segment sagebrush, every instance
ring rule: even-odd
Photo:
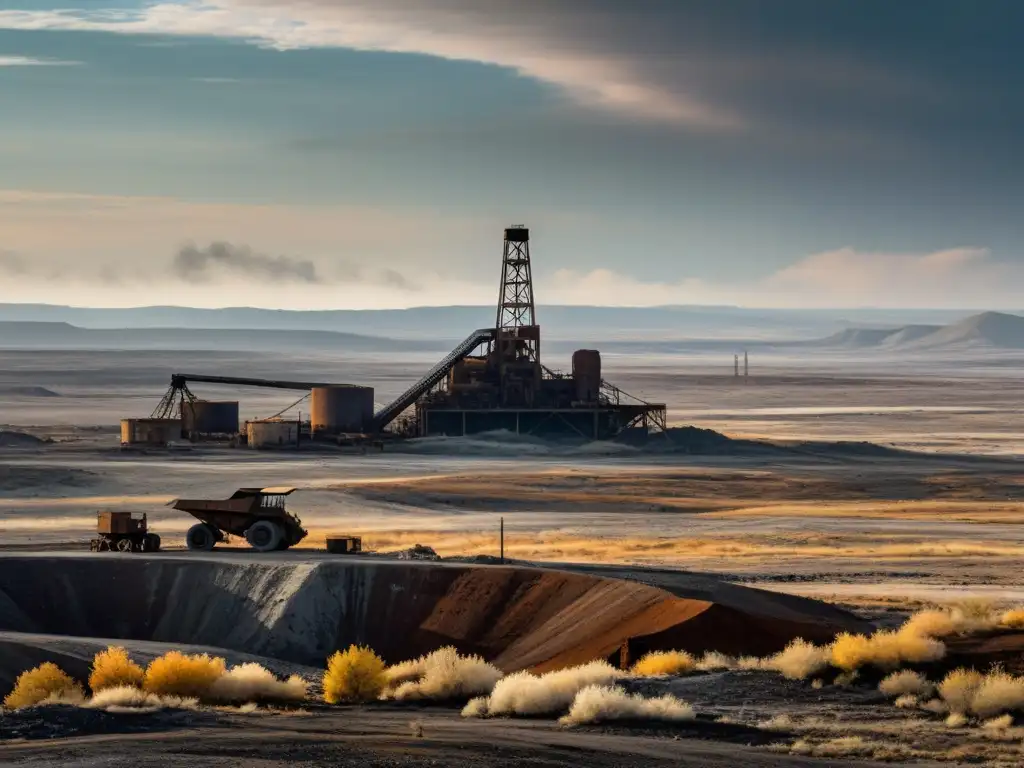
[[[653,651],[642,656],[632,667],[630,671],[633,675],[645,677],[664,675],[679,675],[693,671],[696,667],[696,661],[691,654],[684,651]]]
[[[88,681],[89,687],[94,693],[109,688],[122,687],[127,686],[141,688],[145,674],[143,668],[138,664],[131,660],[126,649],[118,646],[110,646],[95,655]]]
[[[454,646],[447,646],[410,662],[401,663],[393,672],[390,668],[384,672],[389,684],[381,696],[385,698],[400,700],[424,699],[439,700],[463,700],[490,692],[503,674],[501,670],[476,655],[460,655]]]
[[[36,667],[25,671],[20,674],[11,693],[6,696],[3,703],[5,708],[18,709],[40,705],[46,703],[79,703],[85,698],[82,686],[52,662],[46,662]]]
[[[386,683],[385,666],[383,660],[369,648],[352,645],[346,650],[337,652],[330,657],[323,678],[323,693],[325,701],[330,704],[366,702],[378,699],[383,691]]]
[[[614,720],[649,721],[665,721],[674,722],[693,720],[696,716],[691,705],[670,694],[665,694],[658,697],[647,698],[639,694],[630,694],[614,686],[591,685],[581,690],[574,698],[567,714],[559,720],[562,724],[575,725],[604,722]]]
[[[161,656],[153,659],[147,667],[143,682],[143,689],[150,693],[183,697],[208,698],[211,687],[226,671],[225,659],[204,654],[186,654],[176,651],[171,651]]]

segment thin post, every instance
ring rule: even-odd
[[[500,519],[500,562],[504,565],[504,526],[503,515]]]

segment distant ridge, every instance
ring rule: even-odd
[[[541,304],[536,311],[546,341],[561,340],[602,342],[625,341],[682,341],[733,340],[794,342],[819,337],[850,327],[898,328],[910,324],[948,324],[971,314],[963,310],[774,309],[721,306],[672,305],[648,307],[614,307]],[[324,331],[389,338],[458,341],[473,329],[492,325],[496,316],[494,306],[441,306],[375,310],[275,310],[246,307],[211,309],[165,306],[125,308],[89,308],[39,304],[0,304],[0,321],[62,322],[84,329],[192,328],[234,330]]]
[[[65,322],[0,322],[0,348],[13,349],[96,349],[189,350],[226,349],[242,351],[249,350],[269,350],[314,349],[356,352],[362,351],[385,352],[440,351],[446,348],[445,341],[409,340],[339,332],[319,331],[178,328],[130,328],[108,329],[81,328]]]
[[[1024,349],[1024,316],[998,312],[985,312],[967,317],[948,325],[909,325],[893,328],[849,328],[815,342],[816,346],[850,349],[949,350],[979,348],[1008,349]]]

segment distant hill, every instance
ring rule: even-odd
[[[768,309],[715,306],[616,307],[540,305],[536,312],[546,341],[608,342],[625,341],[705,340],[794,341],[818,337],[852,327],[897,328],[914,324],[943,324],[958,321],[971,313],[951,310],[836,310]],[[494,306],[448,306],[385,310],[274,310],[242,307],[213,309],[161,306],[129,308],[86,308],[36,304],[0,304],[0,322],[62,322],[84,329],[110,329],[131,328],[318,331],[403,339],[460,340],[474,329],[495,323]]]
[[[967,317],[948,325],[909,325],[892,328],[849,328],[815,342],[816,346],[847,349],[912,350],[926,350],[987,348],[1000,349],[1024,349],[1024,316],[997,312],[985,312]]]
[[[443,341],[411,340],[324,331],[259,330],[182,328],[131,328],[105,329],[83,328],[63,322],[0,322],[0,349],[95,349],[190,350],[284,350],[307,349],[359,352],[382,352],[445,351],[451,346]]]

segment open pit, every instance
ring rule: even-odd
[[[655,649],[717,650],[728,653],[761,655],[777,651],[796,636],[823,643],[840,631],[866,629],[856,617],[816,601],[727,584],[710,577],[674,572],[642,571],[622,579],[623,572],[577,572],[537,568],[331,557],[293,554],[270,556],[227,553],[144,556],[58,554],[0,555],[0,641],[5,649],[0,665],[0,680],[12,680],[29,656],[37,664],[46,645],[39,635],[205,646],[294,664],[321,667],[328,654],[351,643],[370,645],[389,663],[413,658],[448,644],[483,656],[507,672],[523,669],[547,671],[603,657],[619,664]],[[54,647],[54,661],[68,652]]]

